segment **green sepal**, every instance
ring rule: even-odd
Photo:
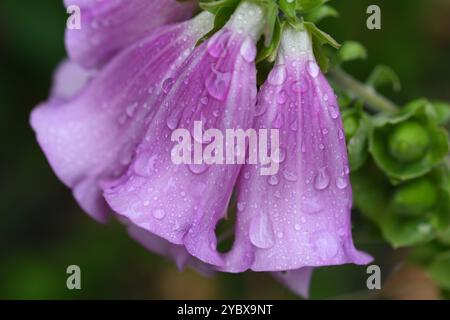
[[[299,13],[303,13],[308,12],[317,8],[323,5],[330,0],[295,0],[295,8]]]
[[[352,171],[355,171],[362,167],[368,158],[368,141],[371,129],[370,121],[367,115],[363,112],[361,108],[353,108],[343,112],[342,116],[344,125],[345,133],[347,140],[347,146],[349,157],[350,166]]]

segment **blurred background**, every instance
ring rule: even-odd
[[[73,199],[69,190],[57,180],[38,146],[28,122],[29,113],[34,106],[47,98],[54,67],[66,56],[63,41],[66,16],[61,0],[1,0],[0,5],[0,125],[2,143],[0,163],[0,299],[74,298],[205,299],[297,299],[268,274],[248,273],[237,275],[220,274],[206,279],[190,269],[180,274],[172,262],[148,252],[128,237],[123,227],[113,222],[107,225],[99,225],[84,214]],[[376,64],[388,64],[396,71],[402,81],[403,88],[400,93],[382,92],[400,104],[421,96],[450,101],[450,0],[361,0],[355,1],[333,0],[333,4],[341,14],[341,19],[329,19],[321,25],[339,41],[356,40],[367,46],[369,56],[366,61],[352,63],[345,68],[360,79],[365,79]],[[402,251],[395,251],[380,242],[365,239],[364,235],[371,231],[360,228],[359,215],[354,213],[356,245],[376,256],[376,263],[382,266],[382,275],[386,290],[407,286],[406,292],[425,291],[429,298],[439,298],[440,294],[421,269],[410,269],[400,277],[393,278],[389,276],[403,256]],[[356,299],[375,298],[364,291],[367,276],[365,267],[342,266],[318,269],[314,275],[312,285],[312,299],[352,298]],[[378,4],[382,10],[382,31],[369,31],[366,27],[366,8],[371,4]],[[82,290],[69,291],[66,287],[66,267],[73,264],[80,265],[82,272]]]

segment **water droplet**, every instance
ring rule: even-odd
[[[169,116],[166,121],[166,124],[170,130],[174,130],[179,127],[178,126],[180,121],[181,112],[175,112],[170,115]]]
[[[325,135],[326,135],[330,132],[329,131],[327,128],[323,128],[322,130],[322,134]]]
[[[304,93],[308,91],[309,86],[308,81],[306,78],[307,77],[302,77],[302,80],[294,82],[291,86],[291,90],[295,93]]]
[[[345,165],[344,168],[344,173],[347,175],[351,174],[350,173],[350,167],[347,165]]]
[[[281,105],[285,103],[288,99],[288,95],[286,91],[284,90],[283,90],[278,93],[277,100],[278,104],[282,104]]]
[[[285,82],[287,77],[285,65],[279,65],[275,67],[274,67],[270,73],[269,76],[268,80],[271,85],[277,86],[281,85]]]
[[[209,100],[208,96],[203,96],[200,100],[200,101],[203,105],[207,105],[209,101]]]
[[[174,79],[172,78],[168,78],[163,82],[162,87],[163,91],[165,94],[169,93],[169,92],[172,88],[174,84]]]
[[[298,129],[298,122],[296,118],[290,125],[290,129],[293,131],[297,131]]]
[[[238,211],[244,211],[246,207],[246,203],[244,202],[238,202],[237,205]]]
[[[223,73],[217,70],[212,65],[212,73],[208,77],[206,81],[205,85],[209,94],[213,97],[219,100],[223,101],[227,95],[228,91],[231,81],[231,74],[227,72]]]
[[[256,47],[253,40],[249,35],[245,40],[241,46],[240,51],[241,56],[249,63],[254,61],[257,53]]]
[[[145,206],[146,207],[150,205],[150,201],[147,200],[143,202],[143,206]]]
[[[300,231],[301,229],[301,225],[300,224],[296,224],[295,223],[294,228],[296,231]]]
[[[338,138],[341,140],[343,140],[345,136],[343,131],[342,129],[338,129]]]
[[[163,219],[165,217],[166,213],[163,209],[157,209],[155,210],[154,210],[152,214],[153,214],[154,218],[158,219],[159,220]]]
[[[249,234],[250,240],[252,244],[259,248],[264,249],[271,248],[274,244],[274,233],[273,228],[268,216],[262,213],[252,219],[249,230]]]
[[[322,168],[320,169],[319,169],[317,174],[315,178],[314,185],[317,190],[322,190],[326,189],[329,185],[330,181],[330,178],[327,172],[326,168]]]
[[[320,150],[324,150],[325,148],[324,144],[320,143],[322,144],[319,144],[319,148]]]
[[[133,169],[136,175],[144,177],[148,177],[152,175],[154,173],[157,157],[156,155],[150,156],[150,155],[146,153],[141,153],[136,159],[133,164]]]
[[[310,214],[316,214],[320,212],[324,209],[324,205],[322,201],[321,202],[319,198],[312,196],[306,196],[302,198],[302,200],[301,204],[303,212]]]
[[[325,93],[323,96],[323,99],[326,103],[329,99],[329,98],[328,94]]]
[[[130,118],[134,116],[137,109],[138,105],[137,103],[134,103],[130,105],[126,108],[126,113]]]
[[[273,175],[269,177],[268,180],[269,185],[275,186],[278,185],[279,181],[278,177],[275,175]]]
[[[283,148],[279,147],[281,148],[276,149],[275,154],[275,162],[280,163],[284,162],[286,158],[286,152]]]
[[[322,260],[326,261],[335,257],[339,250],[339,244],[336,238],[332,235],[326,232],[322,232],[315,235],[313,240],[315,249],[317,250],[317,253]]]
[[[199,175],[202,174],[208,170],[209,166],[205,164],[190,164],[189,167],[190,171],[195,174]]]
[[[348,186],[348,182],[346,178],[342,177],[338,177],[336,181],[336,184],[337,188],[342,190],[346,188]]]
[[[227,51],[226,48],[228,40],[228,34],[229,33],[225,32],[224,33],[220,33],[215,36],[209,40],[207,45],[207,49],[209,53],[212,57],[217,58],[225,56]]]
[[[295,172],[290,171],[286,170],[284,170],[283,173],[284,178],[288,181],[293,182],[297,181],[298,178]]]
[[[284,235],[283,232],[278,232],[277,235],[278,238],[281,239],[285,236]]]
[[[329,109],[329,113],[332,119],[337,119],[339,116],[339,112],[337,107],[331,105],[330,107],[329,105],[328,111]]]
[[[283,114],[279,113],[278,114],[272,124],[272,127],[276,129],[280,129],[284,124],[284,118]]]
[[[307,70],[311,77],[317,77],[319,74],[320,70],[316,62],[314,61],[309,61],[307,64]]]

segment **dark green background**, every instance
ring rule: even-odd
[[[147,252],[129,238],[119,224],[100,225],[94,222],[78,208],[69,191],[55,177],[38,146],[28,122],[29,113],[36,104],[46,99],[54,67],[65,55],[63,42],[66,14],[61,0],[1,0],[0,5],[0,132],[1,139],[0,180],[0,298],[220,298],[296,298],[288,290],[279,285],[267,274],[220,275],[213,278],[204,278],[191,271],[179,274],[171,262]],[[386,0],[382,1],[350,0],[335,0],[331,3],[342,13],[340,19],[326,21],[322,26],[339,41],[358,40],[368,48],[369,56],[367,61],[353,63],[345,67],[359,78],[364,79],[375,65],[380,63],[390,65],[400,76],[404,90],[395,94],[388,90],[383,92],[400,104],[421,96],[450,100],[450,0]],[[358,292],[365,287],[365,268],[349,266],[322,269],[315,273],[312,289],[312,298],[354,297],[362,299],[366,295]],[[396,253],[375,241],[366,241],[359,236],[361,246],[377,256],[377,263],[388,267]],[[382,31],[370,31],[366,29],[366,9],[369,4],[378,4],[382,9]],[[82,291],[70,291],[66,289],[66,267],[72,264],[78,264],[82,270]],[[355,218],[356,234],[366,234],[367,223]]]

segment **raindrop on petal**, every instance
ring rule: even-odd
[[[315,178],[314,185],[317,190],[323,190],[327,188],[329,186],[330,182],[330,178],[327,172],[326,168],[321,168],[323,169],[319,169],[317,174]]]
[[[257,247],[262,249],[266,249],[271,248],[274,244],[274,233],[273,228],[268,216],[264,213],[260,213],[260,214],[253,218],[250,224],[249,235],[251,243]]]

